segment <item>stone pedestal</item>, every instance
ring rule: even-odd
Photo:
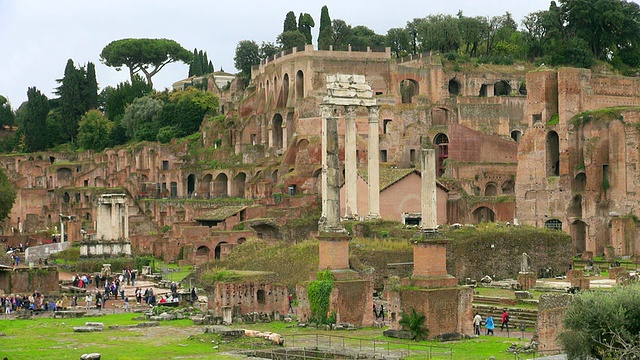
[[[448,274],[446,268],[446,243],[449,241],[445,239],[439,239],[435,240],[424,240],[414,241],[413,246],[413,250],[414,268],[412,276],[409,280],[411,285],[429,288],[456,286],[457,282],[456,278]]]
[[[319,263],[318,270],[324,270],[328,269],[335,270],[349,270],[349,242],[352,238],[350,236],[337,234],[321,233],[317,238],[319,241]]]
[[[528,290],[534,288],[536,284],[537,277],[535,273],[529,272],[519,272],[517,280],[521,290]]]

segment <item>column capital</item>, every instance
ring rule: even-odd
[[[344,106],[345,112],[347,117],[355,117],[356,113],[356,106],[352,105],[346,105]]]
[[[379,113],[380,105],[377,105],[373,106],[367,106],[367,108],[369,115],[369,122],[371,123],[375,123],[379,122]]]

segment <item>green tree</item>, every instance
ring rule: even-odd
[[[429,15],[425,20],[418,25],[418,33],[419,41],[422,43],[425,50],[431,50],[438,51],[442,53],[454,52],[457,51],[461,41],[458,25],[458,19],[450,15],[440,15]]]
[[[426,316],[422,313],[418,313],[413,307],[410,313],[402,313],[401,318],[398,323],[403,329],[411,332],[415,341],[426,340],[429,334],[429,331],[424,324],[426,320]]]
[[[141,141],[146,140],[151,141],[155,141],[157,133],[160,127],[160,118],[162,114],[164,105],[163,101],[149,96],[134,99],[133,103],[126,108],[122,124],[128,137],[137,141]]]
[[[458,12],[458,23],[460,38],[460,49],[472,57],[477,57],[479,46],[482,40],[482,36],[486,31],[487,24],[485,18],[481,17],[467,17],[463,16],[462,12]]]
[[[297,31],[289,31],[281,33],[276,40],[282,49],[291,49],[299,47],[303,47],[307,44],[307,40],[305,36],[301,32],[296,30]]]
[[[371,29],[365,26],[360,25],[352,28],[352,35],[350,43],[354,46],[362,48],[369,47],[379,48],[384,47],[385,43],[385,36],[377,34]]]
[[[95,70],[95,66],[92,62],[88,62],[86,68],[85,82],[82,91],[82,95],[85,102],[85,110],[98,109],[98,96],[99,90]]]
[[[554,66],[570,66],[584,68],[590,68],[594,62],[594,57],[590,50],[587,42],[579,38],[573,36],[553,43],[553,50],[545,58],[547,63]]]
[[[315,27],[315,23],[311,15],[307,13],[301,13],[298,20],[298,30],[305,36],[306,40],[306,44],[312,44],[312,39],[311,28]]]
[[[153,87],[152,77],[160,71],[167,64],[180,61],[187,64],[193,59],[193,54],[184,48],[174,40],[164,39],[130,39],[114,40],[102,49],[100,56],[101,61],[107,66],[114,67],[119,70],[124,66],[128,67],[131,81],[136,73],[141,72],[145,75],[148,84]]]
[[[286,14],[283,26],[283,32],[291,31],[295,31],[298,30],[298,25],[297,25],[295,13],[292,11],[290,11]]]
[[[328,50],[330,45],[332,45],[332,32],[333,34],[331,19],[329,13],[328,7],[326,5],[321,8],[320,23],[318,39],[318,50]]]
[[[27,152],[40,151],[46,149],[49,142],[48,138],[46,122],[47,115],[49,111],[49,103],[47,97],[34,87],[30,87],[27,92],[27,101],[24,105],[24,111],[20,111],[20,121],[22,125],[23,142],[21,150]]]
[[[339,19],[334,19],[332,22],[333,36],[332,43],[334,50],[345,51],[348,49],[348,46],[353,35],[352,27],[343,20]]]
[[[208,115],[215,116],[219,105],[219,99],[211,92],[203,92],[193,88],[189,88],[183,91],[175,91],[169,94],[165,103],[162,114],[160,118],[160,126],[165,127],[170,126],[175,129],[175,136],[179,137],[191,134],[197,132],[205,116]]]
[[[139,75],[135,74],[132,82],[127,81],[119,84],[114,88],[112,87],[107,87],[100,93],[101,107],[107,117],[117,123],[121,120],[124,115],[126,107],[132,103],[137,98],[139,98],[149,94],[153,91],[152,87]]]
[[[247,84],[250,79],[251,75],[251,70],[252,66],[260,64],[260,51],[259,47],[255,41],[249,40],[243,40],[238,43],[235,50],[234,63],[236,69],[240,70],[240,77],[244,79]]]
[[[385,41],[386,46],[391,48],[391,54],[397,58],[406,56],[411,53],[410,36],[406,30],[402,28],[393,28],[388,30]]]
[[[16,192],[15,187],[8,178],[5,173],[4,170],[0,169],[0,221],[1,221],[7,218],[14,204],[16,196]]]
[[[7,125],[12,126],[15,122],[15,114],[12,108],[10,103],[6,97],[0,95],[0,126]]]
[[[78,141],[79,146],[84,149],[89,150],[101,151],[109,145],[109,136],[114,125],[113,122],[106,118],[102,112],[98,110],[90,110],[82,117],[79,124]]]
[[[274,55],[280,51],[280,49],[278,46],[271,42],[262,42],[259,49],[259,56],[261,60],[264,60],[269,58]]]
[[[559,336],[560,343],[570,359],[584,359],[588,358],[603,359],[635,359],[640,358],[640,304],[640,284],[615,287],[612,291],[596,290],[577,293],[569,304],[564,316],[564,330]]]

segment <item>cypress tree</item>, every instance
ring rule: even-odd
[[[283,32],[292,31],[298,30],[298,26],[296,22],[295,12],[291,11],[287,13],[284,21]]]
[[[201,61],[203,72],[202,70],[202,75],[209,73],[208,68],[209,61],[208,58],[206,51],[205,51],[203,56],[202,63]]]
[[[214,66],[212,62],[213,61],[209,61],[208,66],[208,73],[212,73],[215,72]]]
[[[197,48],[194,48],[193,53],[192,61],[190,62],[189,67],[188,77],[190,77],[194,76],[194,64],[196,60],[198,53]]]
[[[98,87],[95,70],[95,66],[92,62],[88,62],[86,71],[85,86],[83,90],[83,96],[85,100],[85,112],[91,109],[97,109],[98,105]]]
[[[83,90],[85,86],[85,71],[82,69],[76,69],[72,59],[69,59],[65,68],[64,78],[58,81],[61,85],[57,88],[56,94],[60,96],[59,103],[63,123],[61,127],[61,138],[64,141],[74,141],[77,134],[78,123],[81,117],[86,111],[86,102],[83,96],[85,94]]]
[[[315,27],[315,23],[313,19],[310,14],[306,13],[300,13],[298,24],[298,31],[304,35],[306,39],[306,44],[312,44],[312,39],[311,28]]]
[[[46,149],[48,143],[47,134],[46,120],[49,109],[49,105],[47,97],[34,87],[30,87],[27,92],[28,98],[23,115],[22,123],[24,136],[24,151],[32,152]]]
[[[327,50],[331,44],[333,30],[331,24],[331,19],[329,15],[328,7],[326,5],[321,8],[320,25],[318,39],[318,49]]]

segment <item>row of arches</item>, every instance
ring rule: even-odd
[[[492,84],[482,84],[478,95],[479,97],[498,96],[509,96],[513,94],[514,90],[509,82],[505,80],[500,80]],[[419,83],[413,79],[405,79],[400,82],[400,88],[401,102],[404,104],[412,103],[414,97],[420,93]],[[449,96],[459,96],[462,87],[459,81],[454,77],[448,81],[448,90]],[[519,95],[527,95],[526,83],[522,82],[517,90]]]
[[[290,93],[290,78],[288,73],[284,73],[282,77],[282,83],[280,88],[279,83],[278,75],[274,75],[272,79],[266,79],[266,81],[260,83],[260,87],[264,90],[265,100],[267,102],[271,94],[277,102],[277,107],[287,107]],[[305,98],[305,87],[304,83],[305,79],[304,73],[302,70],[298,70],[295,75],[295,98]]]

